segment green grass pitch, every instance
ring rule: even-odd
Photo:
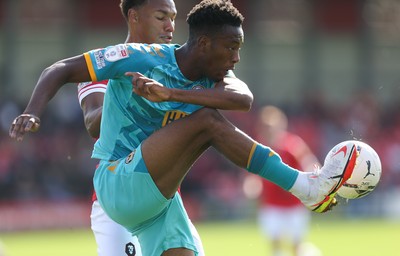
[[[352,256],[356,255],[371,256],[393,256],[400,255],[400,222],[377,220],[334,220],[328,221],[324,218],[316,218],[312,221],[310,233],[307,240],[317,246],[322,252],[322,256]],[[8,233],[1,233],[0,237],[6,249],[6,256],[54,256],[78,256],[82,255],[89,256],[96,256],[96,246],[91,230],[60,230]],[[266,256],[270,255],[268,244],[261,235],[256,223],[252,222],[204,222],[206,223],[195,223],[201,236],[207,256],[219,256],[223,255],[236,256]]]

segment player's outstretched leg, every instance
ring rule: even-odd
[[[176,191],[187,172],[199,156],[209,147],[213,147],[233,163],[276,184],[284,189],[289,191],[299,198],[310,209],[317,212],[324,212],[330,209],[336,203],[335,194],[345,181],[350,178],[355,165],[356,156],[355,143],[349,143],[339,149],[337,154],[329,154],[322,169],[312,174],[300,172],[284,163],[278,154],[270,148],[255,141],[227,120],[215,109],[204,108],[184,118],[171,123],[151,135],[142,145],[143,157],[149,172],[161,193],[167,198],[171,198]]]
[[[296,195],[296,193],[298,197],[303,203],[303,204],[313,211],[318,212],[325,212],[331,209],[331,207],[337,204],[335,196],[340,187],[350,178],[355,167],[357,155],[356,144],[350,142],[332,151],[326,156],[323,167],[314,173],[306,173],[299,175],[298,179],[307,179],[310,188],[308,195],[297,191],[295,185],[291,190],[291,192]]]

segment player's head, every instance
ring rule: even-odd
[[[177,12],[174,1],[172,0],[121,0],[120,5],[121,11],[128,24],[129,32],[128,38],[131,38],[134,42],[143,43],[170,43],[173,37],[173,33],[175,29],[175,19]]]
[[[288,125],[288,119],[285,113],[279,108],[274,106],[269,105],[261,108],[259,112],[259,116],[257,121],[256,128],[257,138],[260,142],[265,143],[272,145],[277,142],[279,143],[280,138],[287,129]]]
[[[222,80],[226,74],[227,70],[234,69],[234,65],[239,62],[240,58],[239,53],[240,48],[244,41],[244,35],[242,25],[244,18],[238,10],[234,7],[230,1],[226,0],[203,0],[190,11],[187,17],[187,22],[189,25],[189,34],[188,45],[196,49],[199,53],[198,59],[205,75],[217,81]]]

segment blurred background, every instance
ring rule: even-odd
[[[255,96],[254,108],[248,113],[225,112],[226,116],[248,134],[253,135],[257,110],[264,105],[273,104],[283,109],[289,118],[289,130],[301,136],[310,146],[321,162],[331,147],[344,140],[355,139],[369,143],[380,155],[383,167],[383,176],[377,189],[365,198],[342,203],[331,215],[341,218],[376,218],[400,220],[400,49],[400,0],[231,0],[244,16],[245,43],[241,52],[241,60],[235,71],[236,75],[248,84]],[[103,1],[85,0],[0,0],[0,231],[21,230],[43,228],[88,227],[91,203],[92,179],[96,161],[90,158],[93,144],[84,127],[75,84],[65,86],[51,102],[43,116],[41,129],[38,133],[28,135],[21,143],[8,138],[8,128],[14,118],[24,110],[41,71],[57,60],[82,53],[88,50],[124,42],[127,29],[116,0]],[[213,150],[209,150],[195,165],[182,186],[183,199],[193,221],[232,219],[251,219],[256,215],[258,187],[244,183],[247,173],[235,167]],[[199,1],[187,0],[175,0],[178,12],[174,42],[183,44],[187,36],[186,14]]]

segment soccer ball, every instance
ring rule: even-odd
[[[382,168],[380,159],[378,155],[374,149],[366,143],[359,141],[353,141],[356,145],[356,148],[358,155],[354,169],[352,175],[342,186],[337,193],[340,197],[347,199],[354,199],[363,197],[371,193],[375,188],[380,181]],[[342,142],[333,148],[338,148],[339,146],[347,142]]]

